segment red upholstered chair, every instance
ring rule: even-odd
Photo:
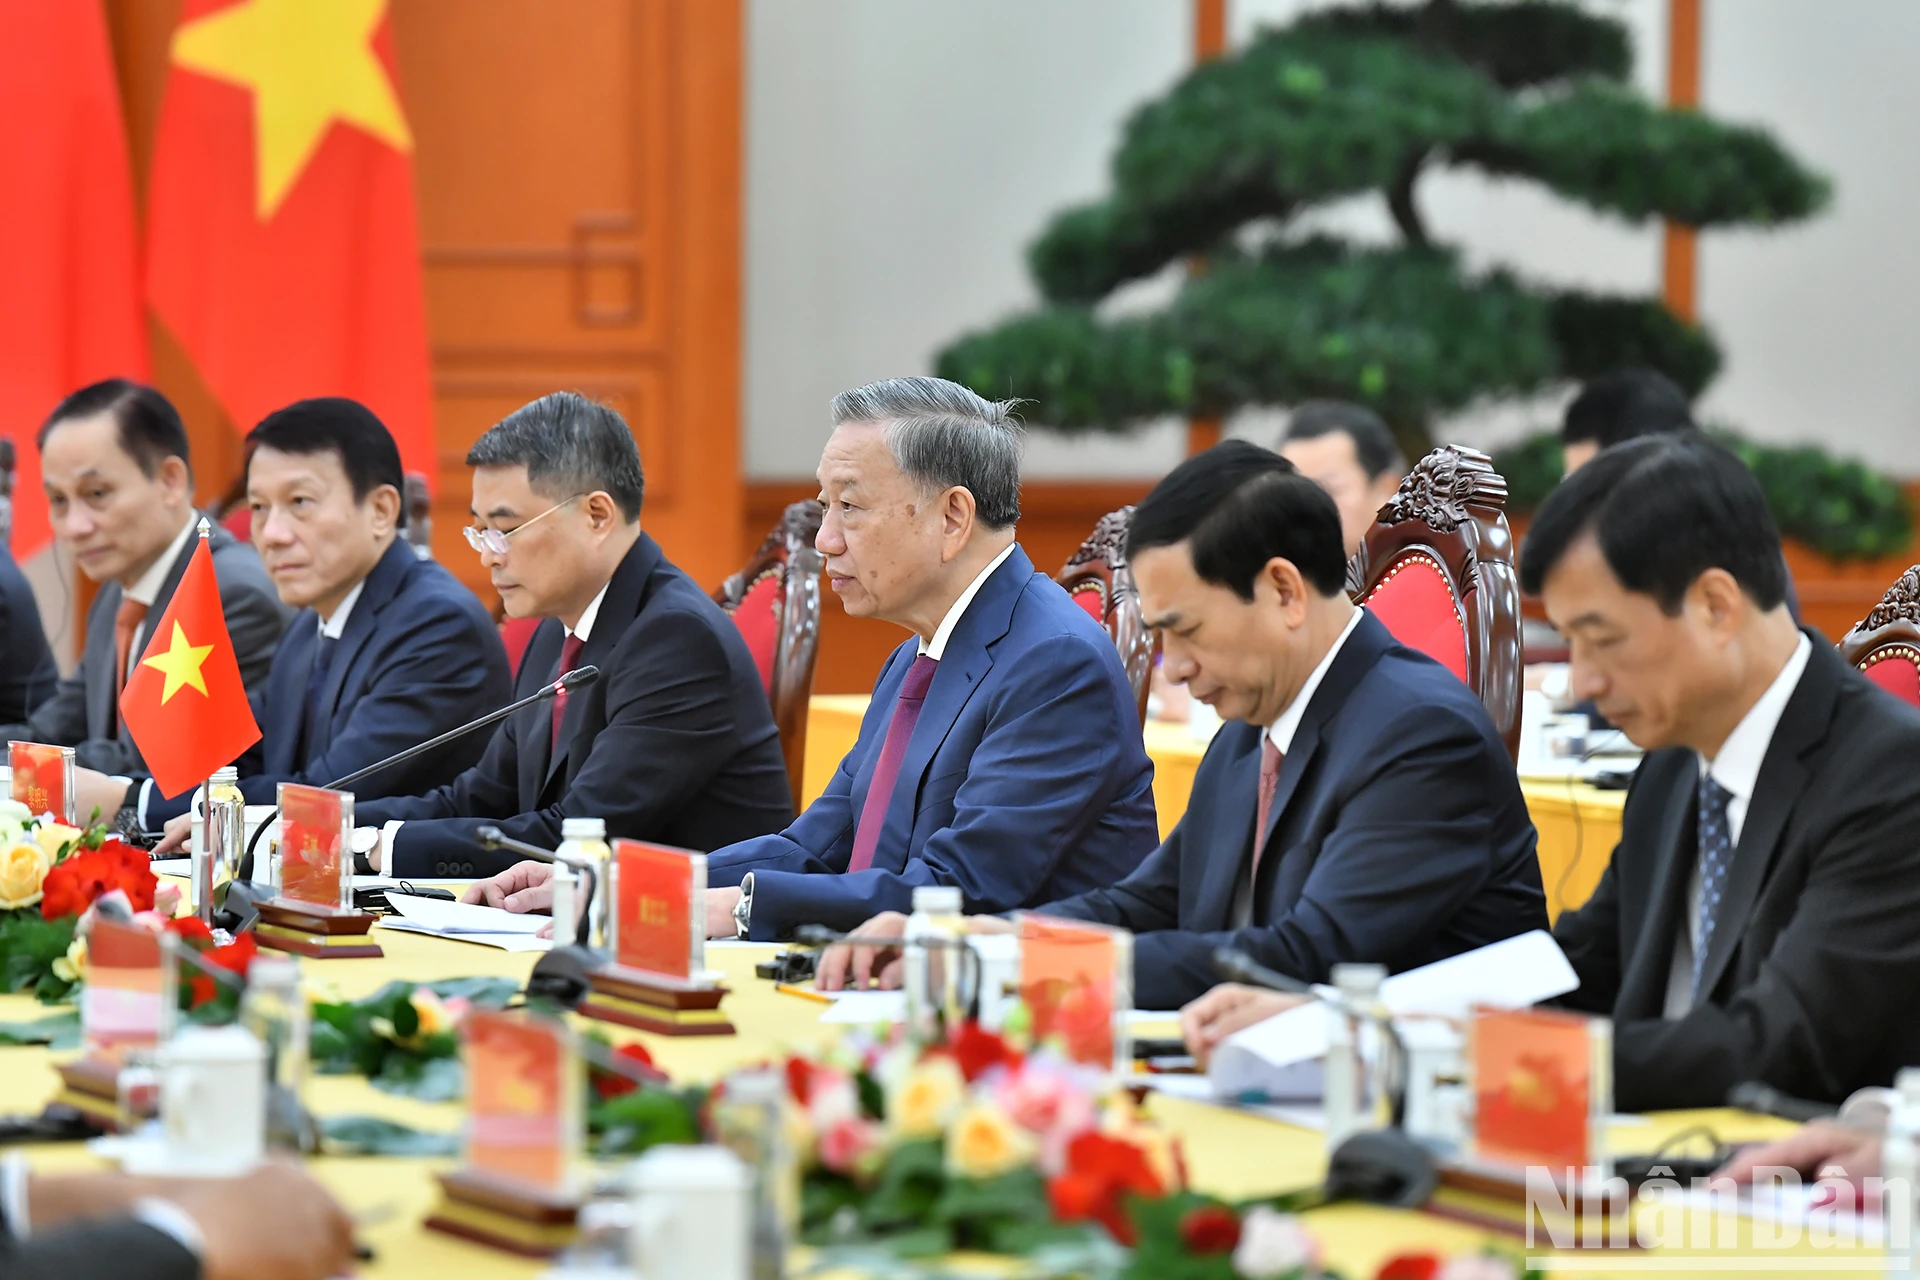
[[[813,545],[824,513],[819,501],[809,500],[789,504],[783,516],[742,570],[728,578],[713,594],[714,600],[733,618],[754,657],[772,705],[781,740],[796,810],[801,807],[807,719],[818,647],[822,558]]]
[[[515,618],[502,616],[498,623],[501,639],[507,653],[511,672],[516,678],[520,664],[534,634],[543,620],[539,617]]]
[[[1503,512],[1507,486],[1486,455],[1464,446],[1438,447],[1417,464],[1378,514],[1348,569],[1348,594],[1375,614],[1401,642],[1440,661],[1477,692],[1513,754],[1517,753],[1522,676],[1519,593],[1511,535]]]
[[[1876,684],[1913,705],[1920,706],[1920,564],[1907,569],[1872,610],[1836,646],[1841,657],[1861,671]]]
[[[1107,628],[1118,649],[1144,723],[1156,645],[1144,622],[1124,550],[1126,533],[1134,508],[1128,505],[1104,516],[1055,578],[1093,618]]]

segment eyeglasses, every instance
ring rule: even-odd
[[[509,539],[550,514],[586,495],[582,492],[562,501],[524,522],[512,530],[504,532],[490,528],[463,527],[463,531],[470,546],[478,553],[490,553],[497,556],[506,556],[509,551]]]

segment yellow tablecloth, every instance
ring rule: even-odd
[[[1551,918],[1584,902],[1594,887],[1618,839],[1624,792],[1605,792],[1573,781],[1524,780],[1522,789],[1539,835],[1539,854]],[[1161,837],[1169,833],[1186,810],[1196,770],[1207,744],[1194,738],[1184,725],[1153,721],[1144,726],[1145,743],[1155,771],[1153,789]],[[823,791],[842,758],[854,746],[869,699],[864,695],[823,695],[812,698],[808,726],[804,791],[808,803]]]
[[[430,1172],[446,1162],[384,1158],[330,1159],[315,1161],[316,1172],[352,1213],[385,1218],[362,1233],[379,1255],[363,1272],[374,1277],[458,1276],[465,1280],[532,1276],[540,1266],[420,1228],[436,1194]],[[1317,1181],[1325,1169],[1321,1137],[1316,1133],[1202,1104],[1154,1095],[1151,1112],[1181,1137],[1195,1187],[1224,1196],[1244,1198]],[[681,1078],[708,1078],[733,1065],[764,1059],[781,1049],[814,1047],[832,1032],[818,1023],[820,1005],[776,992],[752,973],[752,965],[772,951],[768,947],[723,947],[709,951],[709,964],[726,972],[732,991],[726,1006],[742,1033],[736,1037],[672,1039],[601,1025],[618,1040],[642,1039],[663,1067]],[[481,974],[525,975],[534,957],[389,930],[377,930],[386,958],[305,964],[309,975],[348,996],[360,996],[397,977],[423,980]],[[1477,1248],[1489,1238],[1482,1233],[1420,1214],[1349,1205],[1311,1215],[1307,1223],[1333,1263],[1362,1278],[1388,1256],[1415,1247],[1456,1253]],[[424,1128],[454,1129],[460,1112],[454,1104],[428,1104],[389,1097],[354,1078],[322,1077],[315,1081],[310,1100],[319,1114],[373,1113]],[[1724,1139],[1758,1138],[1785,1131],[1781,1122],[1729,1112],[1673,1113],[1614,1129],[1615,1149],[1646,1152],[1683,1127],[1706,1122]],[[13,1109],[30,1110],[58,1088],[48,1050],[0,1047],[0,1087]],[[98,1167],[79,1146],[33,1148],[34,1167],[46,1171]],[[1649,1260],[1643,1255],[1627,1259],[1618,1272],[1596,1257],[1580,1263],[1584,1274],[1644,1276]],[[0,1020],[28,1020],[43,1012],[25,996],[0,997]]]

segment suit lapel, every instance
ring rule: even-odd
[[[109,582],[100,591],[90,616],[83,660],[88,669],[84,687],[87,716],[87,737],[110,739],[116,736],[118,717],[114,689],[116,681],[114,670],[115,660],[114,622],[123,598],[122,588],[116,582]]]
[[[1647,917],[1640,924],[1640,943],[1633,948],[1626,972],[1622,973],[1620,1007],[1625,1016],[1657,1017],[1663,1009],[1672,960],[1672,943],[1685,923],[1687,887],[1697,858],[1697,757],[1689,750],[1680,770],[1684,781],[1673,786],[1659,820],[1656,855],[1653,866]]]
[[[540,808],[539,799],[550,764],[551,703],[539,703],[517,714],[517,781],[521,810],[529,812]],[[522,658],[522,679],[515,691],[518,698],[528,696],[552,681],[565,628],[556,620],[548,619],[535,631]],[[541,673],[540,683],[528,684],[525,678],[536,672]]]
[[[335,647],[315,710],[315,723],[307,730],[307,750],[310,756],[324,751],[331,741],[331,721],[352,666],[377,629],[379,616],[395,596],[415,562],[411,548],[397,536],[366,579],[361,594]]]
[[[1195,927],[1204,930],[1226,928],[1239,878],[1246,873],[1257,809],[1261,729],[1238,723],[1221,727],[1210,749],[1226,752],[1230,757],[1223,768],[1225,793],[1206,797],[1206,838],[1203,846],[1190,849],[1187,854],[1202,859],[1202,873],[1194,913]]]
[[[269,773],[293,773],[301,771],[296,757],[304,714],[304,693],[317,651],[317,617],[309,610],[302,610],[290,625],[280,644],[269,672],[265,706],[267,726],[275,730],[266,737],[263,754],[264,770]]]
[[[1736,846],[1699,982],[1700,993],[1711,992],[1725,971],[1745,930],[1751,911],[1772,864],[1785,822],[1806,786],[1808,774],[1801,758],[1824,740],[1831,721],[1841,664],[1825,641],[1816,639],[1807,663],[1768,744]]]
[[[1035,571],[1030,560],[1017,543],[1006,561],[983,583],[950,635],[930,685],[901,765],[889,804],[886,826],[899,841],[890,847],[905,848],[910,838],[920,785],[933,758],[975,690],[992,665],[991,649],[1010,629],[1013,606]]]
[[[664,556],[655,542],[643,531],[615,571],[578,659],[578,665],[596,665],[607,671],[614,653],[626,632],[645,607],[647,582]],[[552,751],[543,775],[541,794],[563,768],[574,747],[591,699],[604,696],[602,685],[596,685],[569,696],[560,724],[559,749]],[[558,679],[558,650],[549,668],[549,680]]]

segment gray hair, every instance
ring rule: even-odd
[[[1020,464],[1025,432],[1012,412],[1019,401],[989,401],[956,383],[931,376],[882,380],[841,393],[830,404],[834,426],[850,422],[885,423],[884,438],[903,473],[930,490],[964,487],[972,494],[981,523],[996,530],[1013,526],[1019,519]]]
[[[530,488],[559,502],[578,494],[602,490],[613,498],[629,523],[639,519],[645,483],[637,447],[628,426],[617,412],[574,391],[551,392],[511,413],[477,438],[465,458],[469,467],[525,465]]]

